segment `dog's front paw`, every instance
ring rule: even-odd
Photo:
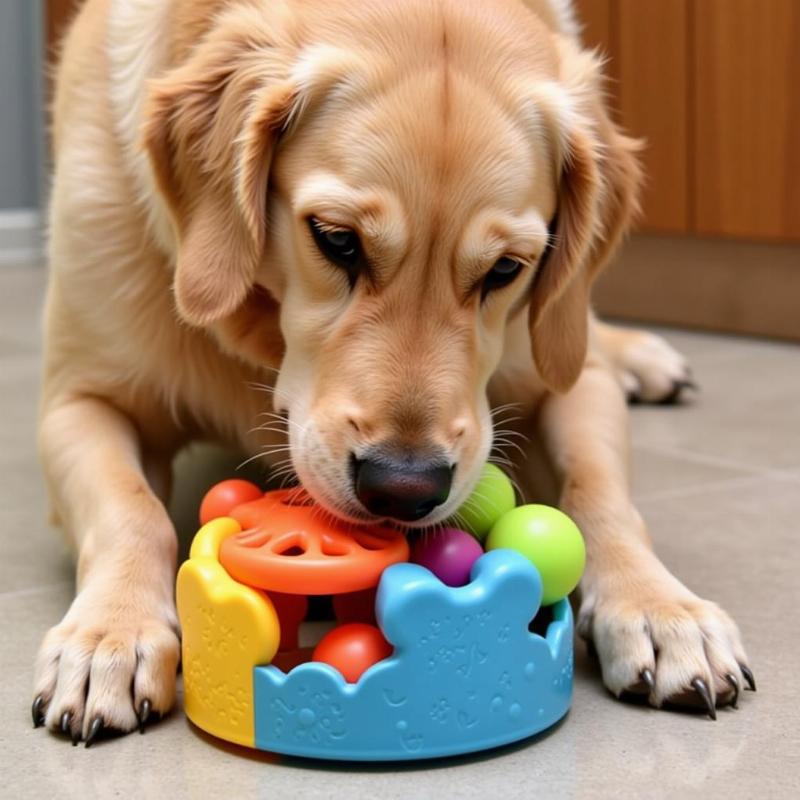
[[[618,351],[615,367],[623,387],[630,401],[667,404],[679,401],[687,391],[696,389],[687,360],[661,336],[643,331],[630,331],[623,347]]]
[[[655,707],[683,706],[703,709],[715,720],[717,707],[729,704],[736,707],[741,689],[746,686],[755,691],[755,684],[736,624],[716,603],[699,599],[668,574],[669,581],[655,581],[649,585],[620,578],[614,582],[616,590],[598,589],[586,593],[579,616],[578,628],[582,636],[593,644],[600,661],[604,683],[620,699],[645,698]]]
[[[171,602],[157,601],[148,602],[140,596],[138,604],[107,595],[87,587],[77,596],[63,621],[46,634],[37,656],[32,710],[34,725],[43,725],[69,736],[76,745],[82,738],[88,747],[105,732],[130,732],[138,727],[142,732],[151,715],[163,715],[173,707],[175,700],[175,682],[180,650],[175,613]]]

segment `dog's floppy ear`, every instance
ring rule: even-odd
[[[534,361],[545,384],[554,391],[565,392],[576,382],[585,361],[588,342],[588,319],[591,282],[606,263],[626,229],[636,209],[640,172],[636,154],[640,143],[621,134],[609,117],[602,103],[600,63],[591,53],[581,53],[564,42],[562,48],[562,85],[541,92],[537,102],[552,133],[558,173],[557,208],[548,252],[534,283],[529,310],[529,325]]]
[[[158,187],[168,206],[177,238],[177,248],[173,289],[178,312],[187,323],[202,326],[234,313],[251,291],[264,244],[266,191],[270,161],[277,137],[292,112],[297,94],[287,78],[285,59],[270,33],[258,30],[262,20],[228,26],[222,20],[215,31],[200,44],[186,62],[152,84],[145,115],[144,142]]]

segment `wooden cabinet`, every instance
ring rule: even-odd
[[[584,40],[608,53],[614,101],[624,126],[633,134],[645,138],[647,146],[644,156],[648,181],[644,194],[644,230],[660,233],[684,233],[800,243],[800,48],[800,2],[796,0],[578,0],[577,6],[586,23]]]
[[[641,233],[633,237],[594,289],[596,309],[608,316],[800,340],[800,44],[800,0],[574,0],[585,24],[584,41],[607,54],[612,101],[627,132],[645,139],[644,163],[646,176]]]
[[[800,241],[800,37],[800,3],[796,0],[695,0],[693,12],[693,46],[691,55],[694,154],[693,171],[696,233],[704,234]]]
[[[613,89],[620,115],[629,129],[637,133],[642,131],[646,139],[647,179],[642,196],[644,216],[650,229],[665,232],[685,231],[689,228],[691,215],[688,165],[690,157],[689,110],[686,105],[688,89],[687,62],[688,47],[687,0],[622,0],[615,2],[614,40],[617,55],[613,75],[615,82]],[[641,5],[647,5],[647,14],[641,14]]]

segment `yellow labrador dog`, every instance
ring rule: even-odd
[[[627,486],[625,386],[648,400],[674,397],[689,378],[683,358],[654,336],[604,327],[589,314],[590,284],[612,253],[636,208],[637,144],[620,133],[606,111],[600,60],[582,48],[569,0],[86,0],[65,41],[54,108],[55,156],[40,449],[56,513],[78,551],[77,596],[62,622],[47,633],[36,663],[33,721],[90,743],[106,728],[127,732],[173,706],[180,645],[173,596],[177,538],[164,506],[174,453],[195,437],[214,437],[267,457],[288,448],[291,470],[321,504],[340,517],[363,521],[389,519],[409,528],[429,527],[451,515],[468,495],[493,445],[493,409],[513,406],[520,433],[544,446],[559,479],[560,505],[580,524],[589,546],[578,628],[596,647],[605,683],[616,696],[639,692],[655,706],[700,700],[710,715],[752,679],[736,626],[720,608],[688,591],[657,559]],[[518,480],[536,498],[534,458],[516,465]]]

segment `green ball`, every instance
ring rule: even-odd
[[[493,526],[486,541],[486,549],[510,548],[517,551],[529,559],[540,573],[543,587],[542,605],[550,605],[567,596],[577,585],[583,572],[586,557],[584,540],[576,524],[563,512],[549,506],[532,504],[518,507],[505,513]]]
[[[478,483],[471,494],[458,510],[452,521],[455,526],[469,532],[479,540],[483,541],[496,521],[516,505],[514,489],[508,477],[495,465],[486,463]]]

